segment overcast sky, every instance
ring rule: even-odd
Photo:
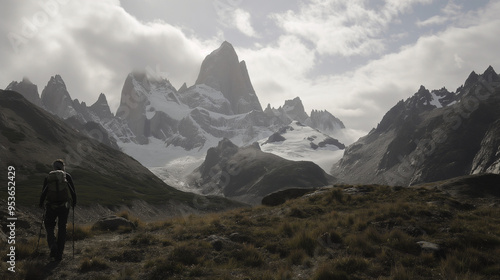
[[[500,71],[500,0],[309,0],[168,0],[123,1],[113,0],[79,1],[75,0],[38,0],[34,1],[0,0],[0,87],[4,88],[12,81],[27,77],[37,85],[40,95],[51,76],[58,74],[62,76],[72,97],[91,105],[101,92],[105,93],[114,113],[117,109],[123,84],[128,73],[135,69],[155,72],[167,78],[178,89],[185,81],[189,87],[194,84],[203,58],[226,40],[235,47],[240,60],[245,60],[252,82],[263,107],[270,103],[272,107],[280,107],[286,99],[301,98],[308,113],[313,109],[327,110],[342,120],[347,127],[365,132],[377,125],[385,112],[400,100],[410,97],[422,84],[431,90],[445,87],[453,91],[462,84],[472,70],[481,73],[490,65]]]

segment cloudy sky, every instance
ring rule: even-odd
[[[177,89],[185,82],[189,86],[195,83],[202,59],[226,40],[235,47],[240,60],[245,60],[255,89],[263,106],[277,107],[297,96],[301,98],[308,113],[313,109],[327,110],[342,120],[348,128],[365,132],[376,126],[385,112],[400,100],[410,97],[422,84],[431,90],[445,87],[452,91],[462,84],[472,70],[481,73],[490,65],[500,71],[500,0],[266,0],[143,0],[102,0],[88,1],[66,0],[41,0],[31,1],[1,0],[0,27],[0,88],[4,88],[12,81],[27,77],[36,84],[40,94],[52,75],[58,74],[62,76],[72,97],[84,101],[89,105],[96,101],[99,94],[104,91],[114,113],[118,105],[122,86],[128,73],[134,69],[150,71],[168,78]]]

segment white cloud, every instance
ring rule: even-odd
[[[250,13],[241,9],[236,9],[233,14],[234,18],[234,22],[237,29],[241,32],[247,36],[252,37],[258,37],[257,33],[254,29],[251,24],[251,17]]]
[[[193,36],[189,37],[179,28],[161,21],[151,22],[140,22],[120,7],[118,1],[71,1],[58,7],[57,14],[50,17],[46,23],[37,27],[36,34],[23,41],[17,54],[13,48],[2,48],[0,52],[4,69],[9,69],[8,73],[0,75],[1,82],[6,86],[11,80],[19,80],[25,75],[39,86],[40,94],[51,75],[61,74],[73,98],[92,103],[96,101],[100,92],[106,93],[113,109],[117,108],[123,83],[128,73],[134,69],[159,69],[170,74],[168,78],[177,88],[184,82],[191,84],[195,82],[201,62],[205,56],[220,45],[220,37],[209,40],[201,40]],[[8,32],[23,35],[23,21],[17,21]],[[31,20],[33,14],[42,13],[42,9],[37,10],[36,7],[18,15]]]
[[[246,61],[247,66],[252,83],[256,89],[260,100],[264,107],[269,103],[273,106],[279,106],[287,99],[296,97],[297,91],[294,87],[298,84],[306,83],[306,74],[314,67],[315,61],[315,54],[304,43],[294,36],[280,36],[275,43],[266,46],[253,49],[236,48],[240,58]]]
[[[440,11],[442,12],[438,15],[433,16],[425,20],[421,21],[417,21],[417,26],[422,27],[426,27],[436,25],[440,25],[448,22],[453,21],[460,17],[462,13],[462,6],[455,3],[456,2],[452,0],[447,3],[447,5]]]
[[[480,72],[490,65],[500,68],[500,58],[495,55],[500,47],[500,37],[496,35],[500,27],[500,2],[494,1],[482,10],[465,14],[461,12],[439,33],[425,37],[392,53],[385,53],[387,40],[397,40],[408,33],[389,34],[390,25],[410,13],[415,4],[431,2],[426,0],[416,1],[387,0],[376,6],[367,6],[368,1],[314,0],[303,4],[297,11],[289,11],[271,16],[284,32],[280,33],[271,42],[260,39],[251,47],[245,48],[232,41],[240,59],[245,60],[253,84],[263,106],[270,102],[273,107],[283,105],[284,100],[300,96],[307,110],[326,109],[339,118],[350,128],[367,131],[377,124],[388,109],[417,91],[421,84],[430,89],[445,87],[454,91],[473,70]],[[168,79],[178,88],[185,80],[189,86],[195,81],[203,58],[219,46],[224,39],[222,32],[209,39],[200,39],[195,33],[162,21],[141,22],[122,9],[118,1],[104,0],[100,1],[71,1],[64,5],[22,45],[19,54],[15,54],[6,36],[0,42],[1,73],[0,82],[4,86],[27,75],[42,90],[51,75],[61,74],[67,85],[72,97],[91,103],[96,100],[100,92],[104,92],[116,110],[122,86],[127,74],[134,68],[168,73]],[[5,19],[0,26],[2,33],[22,33],[24,17],[32,22],[34,14],[43,10],[36,3],[31,5],[11,0],[13,15],[3,10],[0,14]],[[363,56],[371,60],[347,73],[318,76],[310,75],[323,58],[339,56]],[[233,27],[250,36],[258,36],[259,30],[253,29],[251,14],[243,9],[230,19]],[[236,6],[231,6],[231,11],[239,10]]]
[[[368,131],[378,123],[386,112],[400,100],[410,97],[422,84],[429,89],[437,89],[444,86],[453,91],[462,84],[472,70],[482,72],[490,65],[500,67],[500,58],[496,54],[500,46],[500,37],[496,35],[500,27],[500,2],[495,2],[478,11],[462,15],[463,20],[449,26],[439,33],[421,37],[414,44],[408,45],[396,52],[381,56],[352,71],[341,74],[329,75],[318,77],[305,78],[309,70],[316,66],[315,62],[320,56],[294,61],[293,70],[287,69],[287,63],[271,66],[272,71],[262,71],[270,62],[282,57],[283,54],[294,55],[279,45],[255,50],[255,54],[247,53],[242,57],[252,57],[252,63],[248,63],[252,80],[262,102],[273,100],[270,105],[277,106],[283,105],[278,96],[279,92],[271,96],[272,90],[266,87],[271,84],[285,93],[287,98],[300,96],[307,110],[314,109],[326,109],[339,118],[349,127]],[[315,53],[290,34],[287,40],[301,46],[300,51],[292,50],[300,55]],[[301,27],[297,24],[297,28],[314,29],[310,26]],[[259,52],[274,55],[268,58]],[[259,69],[252,70],[257,64]]]
[[[286,32],[297,36],[315,45],[319,54],[351,56],[356,55],[366,56],[381,53],[385,50],[384,33],[392,22],[397,21],[399,15],[409,11],[414,4],[431,2],[427,0],[399,1],[388,0],[380,7],[374,6],[370,7],[368,1],[358,0],[347,1],[335,0],[313,0],[301,6],[301,10],[297,12],[289,10],[285,13],[276,14],[272,16],[280,27]]]
[[[235,29],[239,31],[243,34],[249,37],[258,37],[258,35],[251,23],[251,14],[247,11],[239,7],[242,0],[230,1],[214,0],[213,5],[217,16],[217,20],[223,27]]]

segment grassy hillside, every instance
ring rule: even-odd
[[[44,270],[50,279],[280,279],[500,279],[500,210],[498,198],[471,198],[456,200],[445,192],[428,185],[424,188],[395,188],[374,185],[358,186],[339,185],[272,207],[241,208],[222,213],[179,217],[152,223],[135,221],[139,228],[132,230],[123,229],[115,233],[92,231],[90,227],[78,226],[77,256],[72,260],[70,248],[66,251],[67,258],[57,266],[47,266],[43,256],[29,261],[31,246],[19,252],[18,278],[41,277]],[[420,240],[438,244],[440,250],[423,250],[419,245]],[[6,271],[4,261],[1,270]]]

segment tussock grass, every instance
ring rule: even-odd
[[[92,271],[100,271],[108,269],[109,267],[108,263],[103,259],[98,257],[94,257],[96,258],[84,258],[80,264],[79,269],[80,272],[84,273]]]
[[[77,241],[82,240],[89,238],[91,238],[94,234],[93,230],[91,225],[83,225],[75,224],[74,231],[73,230],[73,225],[68,223],[67,228],[67,233],[66,240],[73,240]]]

